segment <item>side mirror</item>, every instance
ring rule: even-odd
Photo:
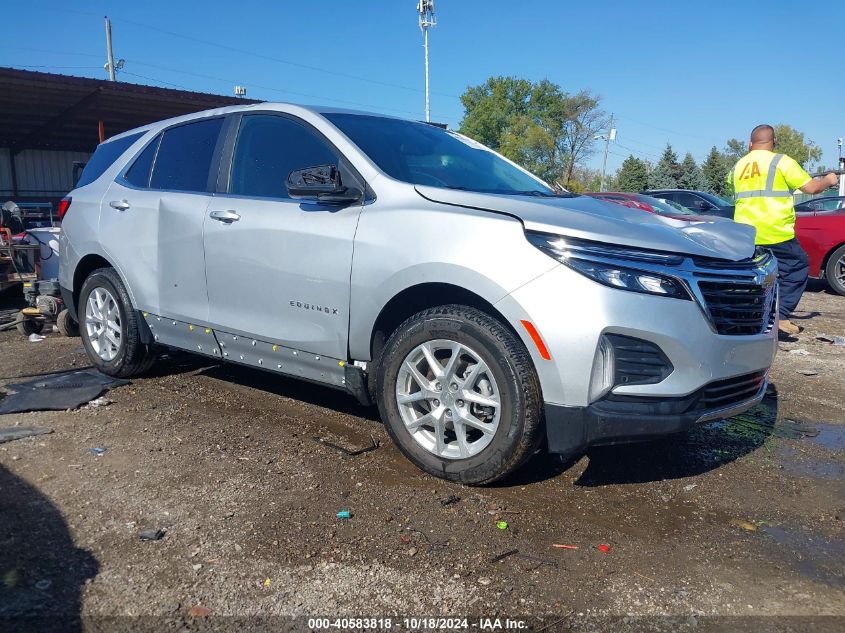
[[[349,203],[361,200],[363,196],[362,191],[355,187],[347,187],[342,183],[340,172],[337,165],[320,165],[292,171],[288,177],[287,188],[290,197],[296,199],[309,199],[327,203]]]

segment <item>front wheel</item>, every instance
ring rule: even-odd
[[[829,258],[825,270],[825,276],[829,284],[834,291],[841,295],[845,295],[845,245],[842,245],[833,252]]]
[[[537,449],[542,438],[542,400],[539,382],[527,350],[514,333],[494,318],[476,309],[454,304],[425,310],[411,317],[396,330],[387,342],[379,369],[376,399],[390,436],[407,458],[423,470],[439,477],[466,484],[491,483],[514,471]]]
[[[101,372],[111,376],[126,378],[142,373],[150,367],[154,359],[153,351],[141,339],[138,316],[132,305],[127,291],[116,271],[111,268],[101,268],[93,272],[85,281],[81,289],[79,302],[80,332],[84,348],[93,365]]]

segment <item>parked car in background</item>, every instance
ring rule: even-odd
[[[642,194],[625,192],[588,192],[584,195],[616,203],[626,207],[638,209],[666,217],[687,221],[708,221],[714,218],[699,215],[688,209],[676,203]]]
[[[841,295],[845,295],[845,197],[825,197],[807,201],[796,206],[796,235],[804,250],[808,253],[811,277],[825,279],[833,290]]]
[[[344,390],[364,404],[376,403],[389,435],[407,458],[429,474],[466,484],[491,483],[520,467],[543,444],[552,452],[573,456],[590,446],[648,439],[688,430],[697,423],[732,416],[762,401],[776,347],[776,264],[772,255],[754,247],[754,228],[732,222],[687,224],[583,196],[565,195],[488,148],[460,134],[419,122],[338,109],[264,103],[199,112],[125,132],[101,144],[63,205],[60,280],[62,294],[78,314],[83,346],[94,367],[109,375],[129,377],[151,368],[160,345]]]
[[[729,201],[707,192],[677,189],[661,189],[642,192],[649,196],[679,204],[684,207],[699,215],[709,215],[732,219],[734,214],[734,205]]]

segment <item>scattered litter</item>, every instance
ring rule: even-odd
[[[266,578],[263,582],[263,587],[267,588],[270,587],[271,583],[272,582],[270,578]]]
[[[481,577],[478,579],[478,583],[485,586],[490,585],[492,581],[490,578],[485,577]]]
[[[97,398],[109,389],[130,383],[125,380],[112,378],[92,369],[48,374],[25,382],[6,385],[4,388],[14,392],[0,401],[0,414],[19,413],[33,411],[74,409]]]
[[[408,544],[411,542],[411,538],[405,535],[400,535],[400,542],[404,544]]]
[[[684,486],[683,490],[688,492],[692,490],[698,486],[696,485],[698,484],[694,483],[692,484],[691,484]]]
[[[206,617],[212,613],[210,609],[201,605],[194,605],[189,611],[189,615],[193,617]]]
[[[505,552],[494,557],[490,562],[493,563],[501,562],[503,560],[511,556],[518,554],[519,550],[517,549],[513,549]]]
[[[1,443],[33,436],[52,433],[52,429],[41,427],[11,427],[7,428],[0,428],[0,443]]]
[[[836,346],[845,346],[845,337],[841,336],[823,334],[816,335],[816,339],[825,342],[830,343]]]
[[[599,544],[597,547],[598,550],[603,553],[608,553],[611,549],[609,545],[605,544]]]
[[[358,449],[350,449],[334,443],[324,438],[314,437],[313,440],[317,442],[325,445],[349,456],[356,456],[379,449],[380,443],[370,434],[371,445]]]
[[[809,356],[810,354],[811,353],[804,349],[793,349],[788,351],[789,354],[805,356]]]
[[[108,406],[114,402],[106,397],[102,397],[102,396],[90,401],[87,405],[95,408]]]
[[[35,588],[42,591],[46,590],[50,587],[52,583],[51,581],[47,579],[43,579],[35,583]]]
[[[17,569],[13,569],[4,574],[3,579],[3,585],[7,588],[14,588],[17,584],[19,580],[20,575]]]
[[[578,545],[562,544],[553,544],[552,546],[553,548],[562,549],[573,550],[578,549]]]
[[[107,449],[104,447],[93,447],[89,449],[89,451],[92,455],[99,456],[103,455],[106,451]]]
[[[407,552],[407,554],[410,558],[411,557],[415,556],[418,551],[419,550],[415,547],[411,547]]]
[[[506,521],[497,521],[496,523],[496,527],[500,530],[507,530],[509,526],[508,522]]]
[[[460,501],[461,498],[458,496],[453,494],[440,501],[441,505],[445,507],[452,505]]]
[[[342,520],[351,519],[352,515],[351,511],[347,510],[342,510],[337,512],[337,519]]]
[[[47,337],[38,334],[36,333],[31,333],[28,339],[31,342],[38,342],[42,341]]]
[[[814,370],[806,369],[800,369],[796,372],[805,376],[814,376],[818,375],[818,372]]]
[[[422,536],[429,546],[435,547],[443,547],[448,545],[448,541],[446,542],[440,542],[432,541],[427,534],[423,531],[415,528],[409,525],[405,529],[412,532],[420,534]]]
[[[202,568],[202,564],[193,564],[192,567],[193,570],[197,572],[201,570]]]
[[[733,526],[742,528],[747,531],[757,531],[758,527],[753,523],[746,521],[738,519],[731,519],[729,523]]]
[[[167,532],[163,529],[149,528],[151,529],[146,529],[139,532],[138,535],[141,540],[150,541],[154,541],[161,540]]]

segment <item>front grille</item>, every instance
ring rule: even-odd
[[[760,371],[754,373],[713,382],[707,385],[703,390],[700,403],[704,409],[720,409],[752,399],[757,395],[765,381],[766,371]]]
[[[772,325],[772,320],[775,307],[774,294],[774,286],[766,286],[755,284],[703,281],[699,281],[699,287],[712,321],[718,333],[722,335],[754,335],[769,331]]]

